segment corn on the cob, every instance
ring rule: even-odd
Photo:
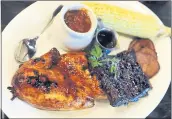
[[[82,2],[82,4],[84,4],[91,8],[98,18],[99,17],[100,17],[105,25],[111,27],[118,32],[119,32],[130,35],[144,38],[148,38],[153,39],[153,38],[166,35],[171,36],[171,28],[169,28],[163,25],[159,24],[159,22],[155,17],[151,15],[147,15],[142,13],[130,10],[117,6],[106,4],[99,3],[95,2]]]

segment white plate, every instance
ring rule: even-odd
[[[141,99],[136,103],[132,103],[127,106],[115,107],[111,107],[108,102],[109,101],[96,102],[96,104],[93,108],[81,110],[73,111],[49,111],[41,110],[34,108],[26,103],[16,99],[12,102],[10,99],[12,95],[6,87],[10,85],[12,77],[17,69],[19,64],[14,60],[14,51],[16,46],[21,39],[28,37],[36,36],[39,32],[46,24],[48,19],[52,13],[55,8],[60,4],[67,4],[72,2],[62,1],[64,2],[56,1],[47,2],[45,1],[41,1],[35,3],[24,10],[12,20],[2,33],[2,94],[2,109],[6,115],[10,118],[56,118],[87,118],[91,117],[104,118],[106,117],[111,118],[125,118],[123,117],[132,118],[136,117],[139,118],[144,118],[150,114],[155,108],[159,103],[165,94],[169,86],[171,79],[171,45],[170,38],[159,39],[155,42],[155,46],[158,54],[158,58],[161,68],[158,74],[151,79],[150,80],[153,86],[153,90],[149,91],[149,96]],[[50,50],[52,47],[56,47],[61,53],[65,53],[58,47],[58,41],[60,40],[57,36],[63,35],[58,28],[58,15],[53,23],[41,37],[37,42],[39,49],[36,56],[39,56]],[[134,1],[130,2],[124,1],[126,2],[112,2],[111,0],[110,4],[114,4],[137,11],[144,12],[142,13],[155,15],[147,8],[143,5],[138,2]],[[120,36],[121,51],[127,49],[131,39],[123,36]],[[119,51],[115,51],[114,54]]]

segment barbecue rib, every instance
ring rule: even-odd
[[[88,67],[88,63],[84,52],[76,53],[68,53],[60,56],[60,55],[56,48],[53,48],[47,53],[39,58],[33,59],[27,62],[20,66],[20,67],[13,78],[12,83],[12,87],[9,87],[14,97],[17,97],[22,100],[30,104],[35,107],[40,109],[53,110],[71,110],[87,108],[94,106],[94,99],[100,97],[104,96],[103,92],[99,87],[99,82],[95,77],[91,77],[90,73],[87,68]]]
[[[119,53],[115,55],[110,55],[101,59],[99,59],[99,61],[103,60],[101,67],[89,67],[92,74],[98,77],[97,78],[99,81],[100,79],[100,85],[106,94],[111,105],[115,107],[127,104],[130,102],[135,102],[139,100],[141,98],[147,95],[148,95],[148,91],[152,88],[146,76],[143,72],[140,66],[136,61],[136,55],[134,50],[130,50],[132,51],[124,51]],[[111,71],[111,67],[113,66],[115,67],[114,71]],[[110,68],[110,72],[109,70]]]

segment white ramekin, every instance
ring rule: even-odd
[[[61,25],[62,25],[60,29],[62,30],[63,34],[60,35],[63,35],[63,39],[61,39],[63,49],[69,51],[75,51],[82,50],[88,46],[91,42],[93,38],[95,31],[97,27],[97,19],[95,15],[91,9],[87,6],[82,4],[71,4],[73,5],[68,5],[63,7],[60,13],[60,19]],[[66,24],[64,20],[65,13],[69,10],[78,10],[82,8],[85,8],[86,9],[91,20],[91,27],[89,31],[84,33],[77,32],[69,28]]]

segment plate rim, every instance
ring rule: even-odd
[[[23,12],[28,10],[29,7],[31,9],[32,6],[36,4],[38,4],[43,1],[37,1],[35,2],[24,9],[17,14],[8,24],[4,29],[2,32],[2,37],[3,35],[8,29],[8,28],[13,21],[19,16],[21,16],[19,15],[23,13]],[[146,6],[143,4],[137,1],[134,1],[140,4],[144,7],[146,7],[144,8],[150,11],[148,12],[150,12],[156,17],[157,17],[158,20],[163,24],[163,23],[157,15],[151,10]],[[163,96],[162,96],[160,101],[162,100],[167,92],[168,89],[171,82],[171,79],[169,83],[169,84]],[[147,115],[146,116],[146,117],[156,108],[160,102],[156,105],[156,107],[154,107],[154,109]],[[5,111],[3,109],[2,107],[2,111]],[[2,51],[1,53],[3,53],[3,48]],[[7,114],[6,114],[7,116],[9,115]],[[3,43],[3,38],[2,41]],[[2,77],[1,79],[3,80]],[[96,2],[98,2],[97,0]],[[10,116],[9,118],[11,118]],[[2,48],[2,45],[1,46]]]

